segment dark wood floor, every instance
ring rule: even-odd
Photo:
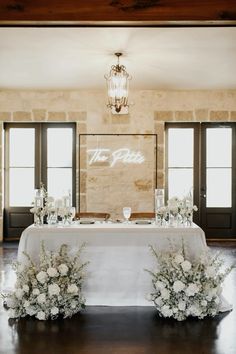
[[[153,354],[236,354],[236,271],[234,270],[228,278],[224,287],[224,296],[233,304],[235,309],[229,313],[222,314],[214,318],[199,320],[190,319],[184,322],[177,322],[173,320],[163,319],[158,317],[154,308],[150,307],[87,307],[84,312],[69,319],[43,322],[31,319],[23,319],[16,322],[8,320],[6,311],[0,306],[0,354],[76,354]],[[11,262],[16,256],[16,245],[8,245],[0,248],[0,291],[11,288],[14,283],[14,275],[11,269]],[[236,261],[236,247],[221,247],[226,263]]]

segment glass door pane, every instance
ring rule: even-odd
[[[228,208],[232,206],[232,128],[208,128],[206,131],[206,206],[209,207],[228,207]]]
[[[64,128],[60,127],[58,128],[47,128],[47,183],[48,193],[55,198],[61,198],[63,195],[68,194],[68,190],[72,192],[72,177],[73,143],[73,128]]]
[[[30,206],[33,200],[35,184],[35,128],[11,128],[9,135],[9,203],[11,207],[17,207]]]
[[[175,196],[181,198],[187,195],[193,188],[193,176],[194,154],[194,128],[169,128],[168,131],[168,198]]]

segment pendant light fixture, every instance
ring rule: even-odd
[[[113,110],[117,113],[121,112],[122,107],[129,107],[128,101],[129,85],[129,81],[132,77],[128,74],[124,65],[120,65],[120,58],[122,55],[122,53],[114,53],[117,58],[117,64],[112,66],[110,71],[108,75],[104,75],[107,82],[108,98],[108,102],[107,106]]]

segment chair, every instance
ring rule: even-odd
[[[80,212],[75,214],[75,219],[89,218],[96,219],[102,219],[106,221],[107,220],[110,218],[110,214],[108,213],[92,212]]]
[[[155,213],[153,212],[133,212],[135,213],[131,213],[131,215],[129,219],[129,220],[144,219],[154,219],[155,217]]]

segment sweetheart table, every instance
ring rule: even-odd
[[[151,293],[152,289],[151,276],[143,269],[153,269],[155,260],[148,246],[152,245],[157,249],[161,251],[168,251],[172,245],[178,249],[182,246],[182,241],[186,245],[188,254],[191,259],[197,258],[201,253],[207,249],[205,235],[202,229],[195,224],[190,227],[181,227],[177,228],[165,227],[158,227],[153,224],[146,225],[130,224],[94,223],[90,225],[74,224],[67,226],[54,226],[44,225],[39,227],[33,226],[28,227],[22,234],[20,241],[18,252],[18,260],[26,264],[27,260],[23,253],[24,251],[28,253],[34,261],[38,260],[41,240],[44,240],[46,248],[51,251],[59,249],[60,245],[64,243],[73,248],[78,248],[81,244],[85,242],[86,246],[82,253],[82,260],[90,262],[87,268],[83,290],[87,305],[130,306],[153,306],[147,299],[147,295]]]

